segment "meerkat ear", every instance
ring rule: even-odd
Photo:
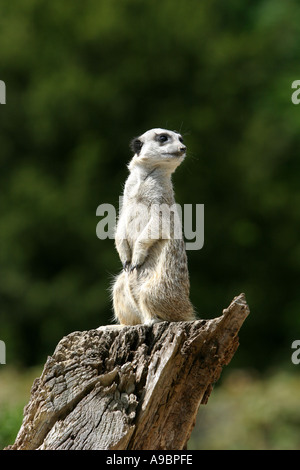
[[[143,144],[138,138],[134,138],[130,143],[130,148],[135,154],[139,154],[141,149],[143,145]]]

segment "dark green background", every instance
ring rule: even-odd
[[[99,240],[96,236],[97,206],[106,202],[116,206],[127,174],[126,165],[131,157],[128,141],[153,126],[180,130],[188,147],[188,156],[174,176],[177,203],[205,204],[205,243],[202,250],[188,252],[191,284],[191,298],[201,318],[218,317],[235,295],[244,291],[252,312],[240,332],[241,346],[234,360],[235,366],[261,369],[290,365],[291,344],[300,334],[300,294],[299,290],[300,256],[299,230],[300,224],[300,107],[291,104],[292,82],[299,78],[300,26],[299,4],[296,0],[241,1],[187,0],[183,1],[91,0],[70,2],[30,0],[0,3],[0,79],[6,81],[7,103],[0,110],[0,336],[7,346],[7,363],[25,366],[44,363],[62,336],[76,330],[86,330],[112,321],[109,285],[121,266],[112,240]]]

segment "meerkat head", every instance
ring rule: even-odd
[[[161,167],[173,172],[180,163],[184,160],[186,152],[186,147],[183,143],[182,136],[177,132],[159,128],[155,128],[146,132],[139,137],[133,139],[130,145],[131,150],[134,152],[134,156],[129,165],[129,169],[131,170],[136,166],[145,166],[150,168]]]

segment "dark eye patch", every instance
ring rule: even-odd
[[[158,134],[155,136],[155,140],[161,143],[165,143],[169,139],[169,135],[167,134]]]
[[[139,138],[134,138],[130,143],[130,148],[134,153],[139,154],[143,145],[143,144]]]

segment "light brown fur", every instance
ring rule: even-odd
[[[151,209],[158,207],[172,208],[175,203],[171,175],[184,158],[186,149],[182,142],[182,137],[178,133],[162,129],[152,129],[141,136],[132,143],[136,152],[129,165],[130,174],[125,184],[123,200],[115,235],[115,244],[124,268],[122,272],[116,277],[113,287],[113,303],[115,318],[121,325],[132,325],[142,323],[150,324],[156,321],[182,321],[195,319],[194,310],[189,298],[189,278],[186,253],[183,239],[174,237],[174,221],[168,226],[161,225],[158,237],[154,238],[149,236],[156,220]],[[160,215],[161,221],[168,215]],[[145,209],[139,212],[139,207]]]

